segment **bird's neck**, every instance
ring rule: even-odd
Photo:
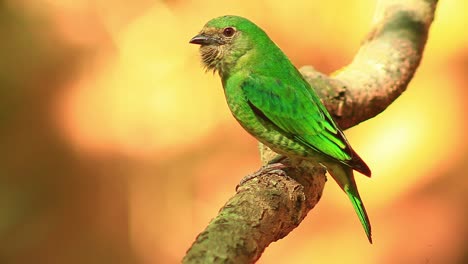
[[[225,78],[229,76],[232,72],[235,72],[244,66],[245,62],[252,56],[253,50],[251,49],[240,50],[239,48],[235,48],[226,53],[226,57],[225,55],[218,65],[218,70],[221,77],[221,78]]]
[[[234,54],[228,58],[226,58],[220,63],[218,71],[223,83],[224,83],[235,73],[241,73],[244,75],[256,74],[261,75],[268,75],[273,73],[277,76],[281,76],[285,74],[289,74],[292,72],[297,72],[297,70],[283,52],[272,42],[265,47],[271,47],[268,49],[250,49],[237,56]]]

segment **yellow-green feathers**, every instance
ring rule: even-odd
[[[227,101],[233,115],[242,126],[253,136],[280,154],[319,162],[325,165],[333,177],[349,197],[370,240],[370,223],[354,182],[353,169],[370,176],[370,169],[352,148],[322,103],[314,90],[275,43],[270,39],[264,31],[247,19],[236,16],[224,16],[210,20],[200,32],[189,42],[199,44],[202,61],[207,68],[218,71],[222,81]]]

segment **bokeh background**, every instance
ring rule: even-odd
[[[198,32],[207,20],[220,15],[235,14],[250,18],[266,30],[297,66],[312,65],[327,74],[349,63],[370,27],[376,1],[239,1],[75,0],[2,0],[0,4],[0,263],[178,263],[196,236],[234,192],[239,179],[260,167],[256,141],[240,128],[228,111],[218,76],[204,73],[200,65],[197,47],[187,41]],[[382,114],[345,132],[354,147],[372,168],[374,177],[370,179],[357,175],[357,181],[373,224],[374,246],[369,244],[348,199],[332,181],[327,184],[321,201],[296,230],[285,238],[269,246],[258,263],[468,263],[468,162],[467,131],[468,39],[465,1],[445,0],[439,4],[421,65],[405,93]]]

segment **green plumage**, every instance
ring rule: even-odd
[[[245,18],[234,16],[222,16],[209,21],[198,35],[191,39],[191,43],[200,45],[200,51],[204,65],[210,70],[218,71],[221,78],[229,108],[237,120],[250,134],[275,151],[292,158],[309,160],[323,164],[342,189],[346,192],[354,207],[371,243],[371,229],[369,220],[354,180],[353,169],[370,176],[370,169],[351,147],[342,132],[337,126],[313,89],[280,49],[271,41],[264,31]]]

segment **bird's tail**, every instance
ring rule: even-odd
[[[349,198],[352,204],[366,233],[368,240],[372,245],[371,228],[369,219],[363,203],[360,197],[354,178],[353,170],[349,167],[345,165],[335,162],[325,163],[325,165],[331,175],[339,185],[345,192]]]

